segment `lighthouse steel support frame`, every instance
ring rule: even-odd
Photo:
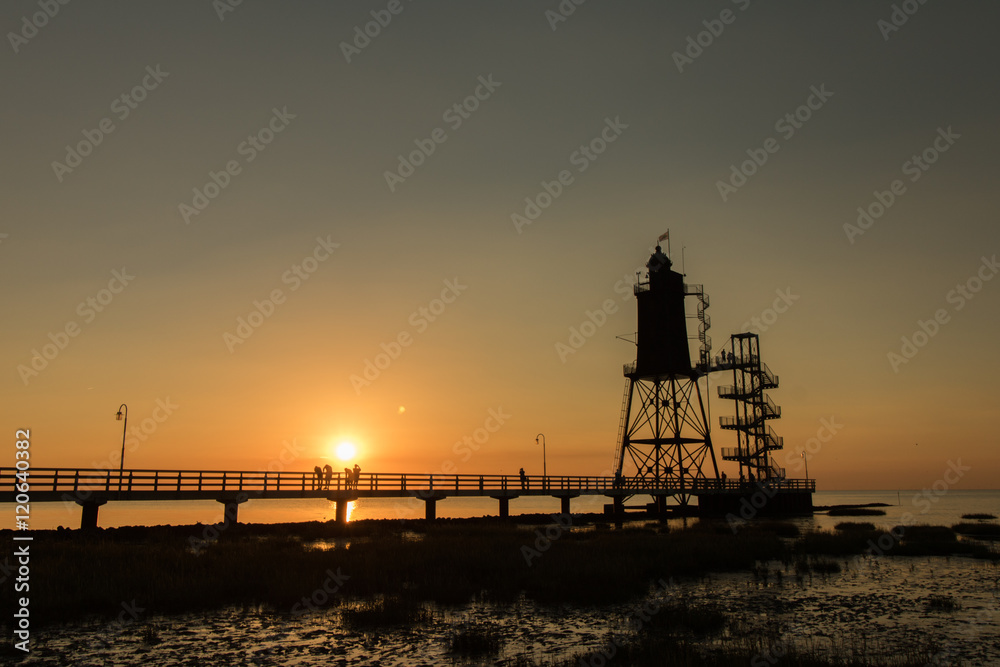
[[[686,505],[691,495],[687,492],[697,488],[700,479],[718,479],[718,469],[698,376],[673,375],[642,377],[626,373],[629,378],[629,392],[622,421],[627,425],[622,435],[615,470],[624,488],[633,487],[658,488],[680,491],[675,496],[679,504]]]

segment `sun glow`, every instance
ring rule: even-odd
[[[349,461],[355,458],[357,453],[357,447],[352,442],[346,441],[342,441],[335,447],[335,454],[340,461]]]

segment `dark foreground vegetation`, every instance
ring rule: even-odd
[[[599,518],[575,516],[567,528],[547,517],[519,517],[516,523],[490,519],[423,521],[362,521],[339,527],[334,522],[285,525],[236,525],[219,533],[217,539],[202,543],[205,526],[108,529],[86,533],[65,530],[36,532],[32,548],[31,605],[33,628],[95,614],[112,618],[121,611],[123,601],[157,614],[219,608],[234,605],[261,605],[292,616],[315,609],[338,609],[344,626],[359,631],[386,626],[416,626],[429,618],[425,603],[462,604],[475,600],[507,605],[524,597],[540,603],[597,605],[640,600],[668,579],[731,571],[765,572],[769,561],[784,562],[799,577],[836,573],[852,557],[873,553],[892,555],[956,555],[997,559],[997,550],[979,541],[960,539],[952,528],[936,526],[897,527],[888,533],[868,523],[839,524],[836,531],[800,533],[794,524],[778,521],[751,522],[735,531],[726,522],[700,521],[690,528],[669,531],[664,523],[614,529]],[[740,636],[722,609],[689,609],[681,605],[656,614],[656,623],[609,637],[608,648],[632,664],[676,664],[746,664],[766,648],[767,637],[754,633],[742,643],[730,641],[714,657],[694,651],[700,637],[725,632],[728,637]],[[501,639],[487,626],[474,625],[456,630],[450,647],[454,654],[490,656],[500,650]],[[911,655],[894,652],[872,662],[872,647],[866,647],[867,662],[840,662],[836,664],[924,665],[930,648],[916,647]],[[826,665],[824,657],[781,647],[781,665]],[[15,595],[10,584],[3,587],[3,604],[12,609]],[[844,645],[842,656],[858,654],[858,647]],[[585,655],[563,664],[592,664]]]

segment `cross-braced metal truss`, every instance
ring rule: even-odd
[[[703,401],[697,377],[669,375],[645,378],[630,376],[622,423],[627,425],[622,434],[616,465],[616,472],[623,488],[655,488],[679,492],[684,503],[684,491],[696,488],[699,479],[719,477]]]

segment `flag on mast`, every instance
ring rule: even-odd
[[[659,247],[660,242],[666,239],[668,248],[667,251],[667,256],[670,257],[671,255],[670,249],[669,230],[665,233],[659,236],[657,242],[657,246]]]

